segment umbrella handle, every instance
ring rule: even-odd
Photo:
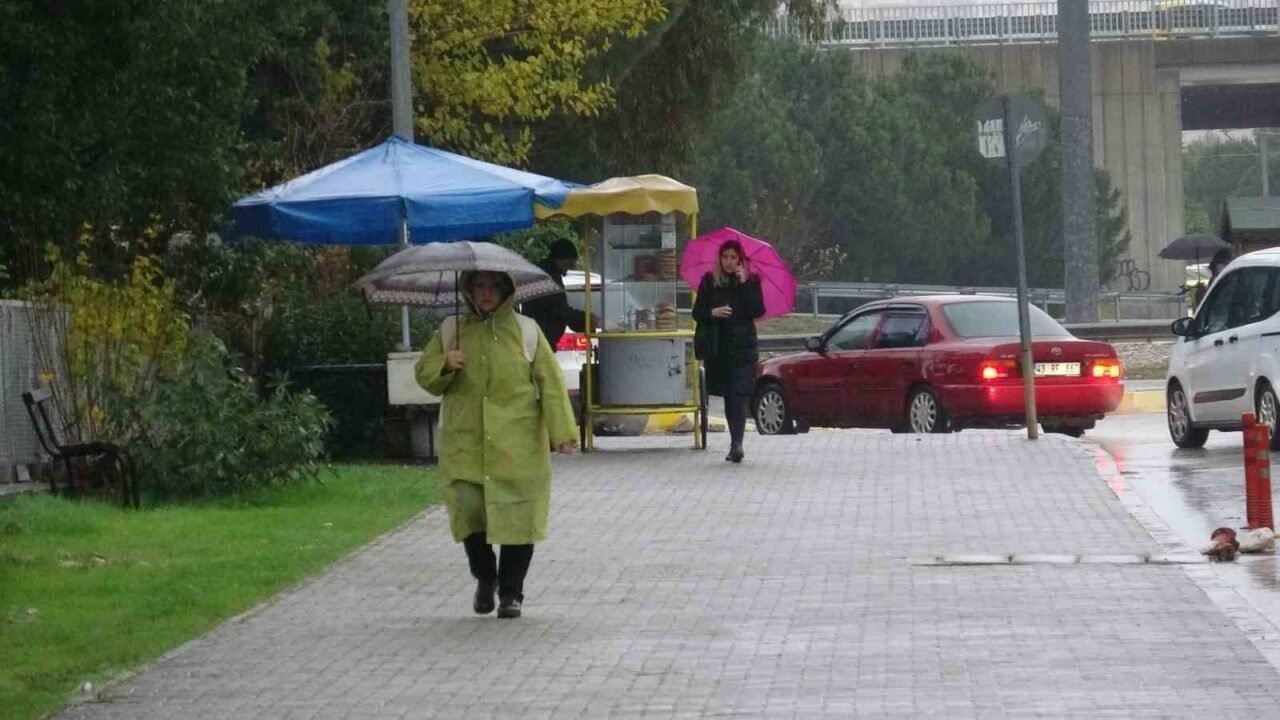
[[[455,291],[455,325],[460,315],[460,295],[462,291],[459,285],[459,274],[455,269],[455,281],[454,285]],[[454,336],[454,350],[460,350],[460,333],[455,331]]]

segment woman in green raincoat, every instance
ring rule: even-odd
[[[514,282],[507,274],[481,271],[464,273],[460,284],[472,316],[445,319],[454,331],[438,333],[429,343],[416,366],[417,381],[427,391],[442,398],[440,470],[445,481],[444,496],[454,540],[464,544],[473,577],[478,581],[473,607],[479,615],[493,611],[495,589],[498,595],[498,617],[520,617],[524,582],[535,543],[545,539],[551,480],[551,448],[570,455],[576,447],[577,428],[560,368],[546,339],[534,328],[538,344],[531,362],[527,356],[521,320],[513,309]],[[503,545],[499,562],[491,544]],[[452,336],[447,348],[441,334]]]

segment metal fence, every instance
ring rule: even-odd
[[[17,467],[38,463],[41,458],[40,447],[21,397],[22,393],[38,386],[38,373],[29,304],[0,299],[0,484],[15,481]]]
[[[797,312],[814,316],[827,315],[841,315],[867,302],[887,298],[926,295],[978,295],[994,297],[1016,297],[1016,289],[995,287],[969,287],[903,284],[818,282],[805,284],[800,287],[797,298]],[[1143,292],[1105,292],[1100,295],[1100,311],[1103,319],[1110,321],[1143,320],[1171,320],[1185,314],[1187,307],[1185,295],[1178,293]],[[1065,290],[1034,288],[1029,291],[1030,302],[1059,320],[1065,316]]]
[[[782,14],[768,23],[766,30],[770,36],[820,44],[877,47],[914,46],[935,46],[1057,41],[1057,1],[1040,1],[901,7],[845,8],[818,28],[810,29]],[[1092,39],[1136,39],[1170,37],[1216,37],[1280,33],[1280,0],[1220,0],[1216,2],[1189,2],[1178,0],[1089,0]]]

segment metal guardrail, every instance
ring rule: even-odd
[[[1057,39],[1057,1],[1039,1],[902,7],[842,8],[837,16],[811,31],[783,14],[767,23],[766,30],[771,37],[793,39],[816,44],[876,47],[906,47],[1038,42]],[[1213,2],[1174,0],[1089,0],[1092,39],[1147,39],[1163,37],[1221,37],[1280,33],[1280,0],[1220,0]]]
[[[1017,289],[1002,287],[955,286],[890,283],[815,282],[802,284],[798,291],[798,298],[807,298],[807,310],[796,313],[818,317],[824,315],[838,316],[865,302],[900,297],[934,295],[974,295],[1015,298]],[[1110,317],[1109,321],[1136,320],[1178,316],[1186,312],[1186,301],[1184,293],[1135,291],[1131,292],[1104,292],[1100,294],[1100,305]],[[1029,301],[1051,316],[1062,318],[1065,307],[1065,289],[1033,288],[1029,290]]]
[[[1172,320],[1147,320],[1143,321],[1110,322],[1063,325],[1077,338],[1111,342],[1168,340],[1172,341],[1175,337],[1171,331]],[[806,339],[813,336],[810,334],[760,335],[758,342],[761,351],[767,353],[782,353],[802,350]]]

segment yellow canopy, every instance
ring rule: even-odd
[[[639,215],[651,212],[666,213],[677,212],[692,215],[698,212],[697,189],[661,175],[650,174],[631,177],[612,178],[587,187],[570,191],[564,203],[560,208],[554,209],[535,204],[536,218],[543,219],[559,216],[575,218],[587,215],[598,215],[603,216],[615,213]]]

